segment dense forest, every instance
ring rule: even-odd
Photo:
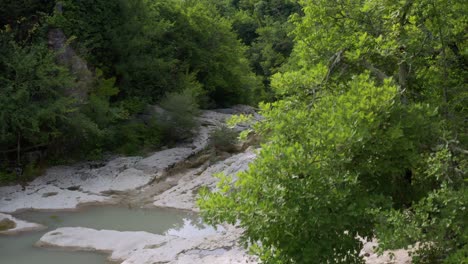
[[[362,263],[360,238],[379,239],[379,251],[414,246],[413,263],[466,263],[468,256],[467,206],[468,202],[467,153],[468,6],[464,0],[314,0],[114,0],[0,0],[0,183],[16,182],[19,169],[23,178],[33,178],[48,166],[75,161],[101,159],[108,154],[134,155],[186,140],[197,125],[194,118],[201,109],[220,108],[240,104],[259,106],[263,119],[255,124],[254,131],[262,142],[257,159],[235,179],[222,175],[217,191],[202,190],[198,203],[205,221],[211,224],[226,222],[238,225],[244,229],[242,242],[265,263]],[[237,119],[245,121],[248,115]]]

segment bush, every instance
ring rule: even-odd
[[[144,122],[140,121],[133,121],[126,124],[120,126],[116,131],[117,131],[114,142],[117,145],[119,142],[124,143],[117,148],[117,152],[128,155],[132,155],[139,154],[146,148],[155,148],[161,146],[161,130],[156,121],[152,120],[149,124],[145,124]]]
[[[196,99],[197,93],[193,90],[187,89],[178,93],[169,93],[160,103],[162,108],[167,111],[165,114],[160,114],[158,118],[159,122],[160,122],[164,138],[169,141],[177,141],[186,139],[192,136],[194,128],[197,126],[197,122],[195,118],[199,113],[199,107]]]
[[[36,177],[41,175],[45,172],[43,167],[39,164],[32,163],[28,163],[24,168],[21,177],[22,179],[27,181],[30,180],[34,179]]]
[[[4,218],[0,220],[0,231],[3,231],[15,228],[16,227],[16,223],[13,221],[7,218]]]
[[[1,170],[0,171],[0,184],[5,184],[10,183],[16,180],[16,177],[14,173],[9,172]]]
[[[210,136],[210,146],[214,148],[217,151],[231,152],[235,152],[236,150],[236,144],[238,141],[238,133],[231,129],[225,126],[220,126],[222,127],[217,128],[213,131],[212,132]]]

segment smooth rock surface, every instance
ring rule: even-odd
[[[400,249],[396,250],[386,251],[380,256],[375,252],[375,248],[378,246],[378,242],[375,240],[373,240],[368,242],[364,242],[363,248],[360,254],[364,257],[366,264],[411,264],[411,258],[408,250]]]
[[[173,148],[157,152],[150,156],[139,161],[135,166],[136,169],[143,171],[148,174],[154,174],[158,172],[162,171],[178,163],[187,159],[193,152],[191,148],[184,148],[178,147],[180,148]]]
[[[199,210],[195,206],[195,201],[197,192],[202,186],[206,186],[213,190],[218,180],[213,175],[221,172],[227,175],[233,175],[248,168],[248,164],[256,158],[255,150],[249,149],[246,152],[235,155],[223,161],[220,161],[210,166],[199,175],[190,173],[191,171],[180,179],[177,185],[170,189],[155,197],[154,204],[155,206],[197,211]]]
[[[254,263],[254,258],[245,254],[236,244],[239,234],[237,230],[229,227],[221,229],[217,231],[213,229],[193,235],[187,235],[187,232],[183,232],[174,231],[164,236],[143,232],[124,232],[105,230],[97,230],[86,228],[74,227],[76,228],[60,228],[44,235],[36,245],[43,247],[59,247],[73,250],[96,251],[110,253],[109,259],[113,261],[123,261],[122,264],[179,263],[191,263],[195,264],[210,263]]]
[[[75,191],[71,191],[66,189],[62,189],[52,185],[42,185],[28,186],[25,191],[22,191],[21,186],[8,187],[1,187],[0,190],[1,195],[0,202],[0,212],[13,213],[22,210],[30,209],[43,210],[51,210],[76,209],[78,205],[82,204],[97,203],[105,203],[110,199],[107,197]],[[55,195],[49,195],[54,193],[58,193]]]

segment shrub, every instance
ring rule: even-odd
[[[0,220],[0,231],[3,231],[15,228],[16,227],[16,223],[13,221],[7,218],[4,218]]]
[[[12,182],[16,180],[16,177],[14,173],[9,172],[1,170],[0,171],[0,184],[6,184]]]
[[[217,128],[213,131],[212,132],[210,136],[210,146],[214,148],[217,151],[231,152],[235,152],[236,150],[236,144],[238,140],[238,133],[232,129],[231,129],[226,126],[222,126]]]
[[[117,152],[122,153],[127,155],[131,155],[140,154],[144,148],[155,148],[160,146],[161,140],[161,131],[156,121],[151,121],[148,125],[141,121],[133,121],[122,125],[116,130],[118,131],[115,138],[114,143],[118,145],[119,141],[121,145],[117,147]]]
[[[170,141],[177,141],[189,138],[192,134],[197,125],[197,122],[195,118],[199,113],[199,107],[196,98],[197,93],[193,90],[188,89],[177,93],[176,92],[167,94],[165,98],[160,103],[162,108],[167,111],[165,114],[161,114],[158,118],[162,128],[164,138]]]

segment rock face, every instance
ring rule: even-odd
[[[10,215],[0,213],[0,235],[11,235],[16,234],[22,232],[40,230],[45,228],[45,227],[41,225],[20,220],[15,218]]]

